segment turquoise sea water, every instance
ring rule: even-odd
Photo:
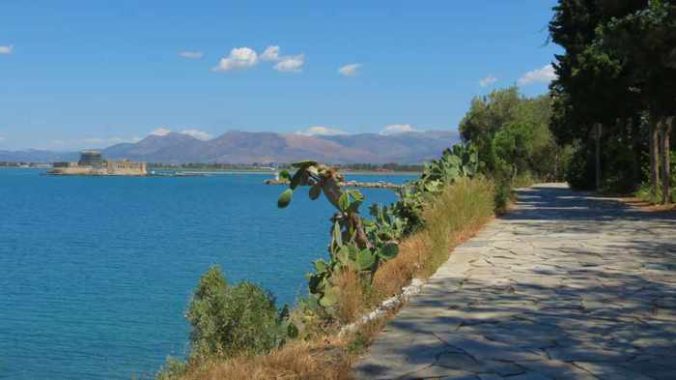
[[[311,269],[311,261],[325,255],[332,210],[326,201],[309,201],[303,189],[298,191],[289,209],[276,209],[276,198],[283,187],[263,185],[264,175],[236,174],[202,177],[133,178],[115,177],[61,177],[41,176],[39,170],[17,169],[0,169],[0,379],[122,379],[151,376],[163,363],[167,355],[181,356],[186,352],[189,329],[183,315],[191,293],[200,275],[211,265],[221,265],[229,281],[252,280],[273,291],[280,303],[293,303],[297,297],[306,294],[304,274]],[[387,190],[364,190],[368,202],[391,202],[397,197]],[[400,182],[413,178],[409,176],[347,176],[352,179]]]

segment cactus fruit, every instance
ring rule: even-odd
[[[293,193],[293,189],[286,189],[280,196],[278,199],[277,204],[278,208],[283,208],[287,207],[290,203],[292,198]]]

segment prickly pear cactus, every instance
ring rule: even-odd
[[[289,205],[295,192],[301,187],[309,187],[308,195],[311,200],[316,200],[323,194],[337,211],[332,218],[331,237],[329,248],[329,261],[319,260],[314,262],[314,272],[308,275],[310,293],[318,299],[319,304],[330,313],[338,300],[340,291],[332,281],[333,275],[342,269],[347,268],[362,274],[362,278],[369,281],[381,262],[394,258],[398,252],[398,239],[401,235],[403,220],[395,218],[390,209],[377,211],[375,220],[365,220],[360,215],[360,207],[364,200],[363,194],[357,190],[343,189],[340,184],[345,178],[334,168],[319,164],[314,161],[305,161],[292,164],[296,171],[292,174],[286,171],[280,172],[280,178],[289,180],[289,187],[281,193],[277,203],[281,209]]]
[[[292,164],[296,172],[281,171],[280,178],[289,181],[289,187],[281,193],[277,203],[279,208],[286,208],[291,202],[294,194],[301,187],[309,187],[308,193],[309,199],[316,200],[323,194],[336,209],[330,230],[329,261],[319,260],[314,262],[315,271],[308,275],[310,293],[315,297],[318,302],[330,315],[339,299],[341,290],[333,281],[333,275],[346,268],[360,273],[363,281],[371,281],[380,264],[397,256],[399,249],[398,240],[423,226],[422,212],[425,205],[432,196],[441,192],[448,185],[463,177],[474,177],[479,171],[478,151],[472,146],[456,145],[444,151],[440,159],[427,162],[420,178],[405,185],[399,192],[399,200],[395,203],[385,207],[374,204],[370,209],[371,220],[360,217],[360,209],[365,197],[357,190],[344,189],[339,185],[345,179],[336,169],[313,161],[303,161]]]
[[[403,234],[410,234],[423,226],[422,211],[427,201],[432,197],[442,191],[445,187],[461,178],[472,178],[479,174],[480,163],[476,146],[457,144],[445,150],[440,159],[431,161],[425,164],[420,178],[405,185],[400,191],[400,199],[392,206],[395,215],[406,220]]]

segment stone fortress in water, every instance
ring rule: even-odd
[[[81,152],[80,160],[77,162],[57,162],[53,164],[53,168],[49,172],[49,174],[58,175],[89,175],[112,176],[144,176],[148,175],[147,166],[145,162],[136,162],[124,160],[120,161],[111,161],[105,160],[100,152],[95,150],[86,150]]]

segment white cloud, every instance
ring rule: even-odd
[[[227,57],[221,58],[217,66],[212,70],[221,72],[224,71],[228,71],[236,69],[246,69],[255,66],[258,62],[258,55],[253,49],[246,47],[232,49]]]
[[[388,125],[383,128],[380,133],[382,135],[391,135],[404,133],[415,132],[419,131],[409,124],[391,124],[393,125]]]
[[[183,129],[179,133],[190,136],[202,140],[209,140],[212,136],[208,133],[204,131],[197,129]],[[150,135],[157,136],[165,136],[173,132],[172,130],[167,128],[162,127],[154,130],[150,132]]]
[[[479,85],[482,87],[486,87],[493,84],[498,81],[498,78],[492,75],[489,75],[483,78],[479,81]]]
[[[4,142],[6,139],[4,136],[0,136],[0,142]]]
[[[304,54],[299,55],[282,57],[278,63],[274,65],[274,69],[281,72],[301,72],[304,64]]]
[[[193,59],[195,60],[203,58],[204,54],[203,52],[199,51],[182,51],[177,54],[181,57],[188,59]]]
[[[355,76],[358,74],[359,70],[362,65],[357,63],[353,63],[355,64],[348,64],[343,66],[338,69],[338,73],[341,75],[346,76]]]
[[[522,77],[518,79],[517,83],[522,86],[537,83],[548,83],[557,78],[552,65],[548,64],[538,69],[527,72]]]
[[[339,129],[332,128],[323,126],[312,126],[304,130],[299,131],[295,132],[300,135],[313,136],[317,135],[322,136],[343,135],[348,133]]]
[[[259,61],[274,62],[273,68],[277,71],[284,72],[301,72],[305,62],[305,58],[304,54],[290,55],[281,56],[281,48],[277,45],[269,45],[260,55],[251,48],[245,47],[232,49],[228,56],[221,58],[217,66],[212,69],[215,71],[228,71],[236,69],[246,69],[257,65]]]
[[[197,139],[205,141],[211,139],[212,136],[208,133],[207,132],[196,129],[185,129],[187,130],[183,130],[179,133],[191,136]]]
[[[8,55],[13,53],[13,45],[0,45],[0,54]]]
[[[276,45],[271,45],[266,48],[260,56],[261,61],[278,61],[280,58],[280,47]]]
[[[159,136],[165,136],[171,133],[172,132],[170,129],[164,128],[158,128],[150,132],[150,135]]]

